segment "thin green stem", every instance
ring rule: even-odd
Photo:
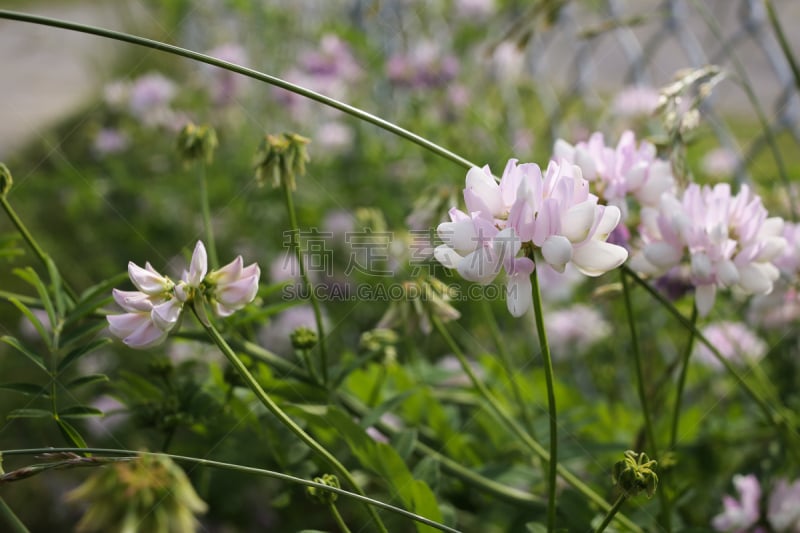
[[[677,443],[682,402],[682,397],[688,373],[689,362],[693,347],[695,338],[693,330],[690,331],[686,346],[682,355],[681,360],[680,372],[678,378],[675,395],[675,402],[671,427],[669,450],[674,450]],[[696,326],[698,316],[697,307],[694,305],[690,321],[692,325]]]
[[[423,137],[363,110],[273,76],[249,68],[176,46],[138,36],[88,25],[41,16],[6,10],[0,10],[0,19],[6,19],[37,24],[90,34],[157,50],[215,66],[276,86],[339,110],[354,117],[377,126],[424,148],[465,168],[477,166],[468,160]]]
[[[327,463],[343,478],[349,483],[356,492],[364,496],[366,495],[346,467],[323,446],[293,421],[271,398],[264,390],[213,325],[207,318],[201,315],[196,306],[201,304],[196,302],[191,308],[196,317],[209,336],[228,360],[251,390],[266,408],[282,423]],[[388,533],[382,521],[373,508],[368,506],[367,510],[380,531]]]
[[[351,533],[349,528],[343,519],[337,508],[335,504],[331,503],[329,506],[329,509],[334,518],[342,533]]]
[[[94,455],[133,456],[165,456],[175,461],[208,467],[267,477],[331,492],[374,507],[380,508],[448,533],[460,533],[454,529],[401,508],[343,489],[278,472],[230,463],[179,455],[121,449],[65,447],[61,448],[40,448],[5,450],[0,452],[0,456],[34,455],[68,453],[90,453]]]
[[[442,337],[449,348],[459,361],[463,370],[495,416],[506,425],[509,430],[516,435],[523,444],[542,460],[549,464],[550,460],[550,455],[547,450],[527,433],[503,408],[500,403],[491,393],[475,374],[462,351],[437,316],[432,316],[431,321],[434,328]],[[597,505],[602,509],[608,511],[612,506],[602,497],[561,464],[556,463],[557,473],[569,484],[589,500]],[[640,528],[624,515],[618,514],[616,518],[623,525],[633,531],[642,532]]]
[[[637,390],[643,415],[646,435],[650,445],[651,456],[659,457],[657,442],[655,436],[645,383],[645,379],[642,358],[631,297],[631,293],[625,271],[620,269],[620,273],[626,312],[631,338],[631,343],[637,378]],[[665,491],[660,490],[659,497],[662,510],[663,526],[666,531],[671,531],[670,505]]]
[[[618,498],[613,505],[608,511],[602,523],[598,527],[595,531],[595,533],[602,533],[607,527],[611,522],[614,517],[627,499],[627,495],[623,492]]]
[[[208,190],[206,166],[206,162],[199,158],[196,162],[200,194],[200,200],[203,223],[210,265],[211,269],[215,269],[219,268],[219,264],[210,212],[210,204]]]
[[[8,201],[8,199],[4,196],[0,195],[0,203],[14,226],[41,262],[46,269],[48,263],[46,254],[33,237]]]
[[[8,505],[2,497],[0,497],[0,514],[4,518],[7,525],[10,529],[8,530],[14,533],[29,533],[29,530]]]
[[[321,367],[322,381],[324,385],[328,385],[328,364],[326,346],[326,341],[321,311],[319,302],[315,294],[306,268],[299,241],[299,227],[295,211],[291,189],[287,180],[283,180],[282,186],[285,201],[289,218],[290,230],[293,236],[291,242],[300,272],[304,287],[311,303],[316,323]]]
[[[46,270],[49,264],[51,262],[48,256],[39,245],[17,214],[5,196],[0,195],[0,204],[15,227],[40,261]],[[69,296],[73,301],[77,300],[75,291],[67,284],[66,280],[62,280],[63,287]]]
[[[507,381],[510,383],[514,397],[525,424],[526,428],[531,435],[535,435],[532,416],[524,399],[518,382],[514,377],[513,367],[510,355],[502,338],[496,317],[493,312],[490,304],[488,300],[481,300],[485,319],[505,373]]]
[[[762,412],[768,422],[785,435],[797,440],[798,434],[788,426],[787,421],[783,415],[772,407],[744,378],[707,338],[700,332],[696,326],[687,318],[665,297],[627,266],[623,265],[626,274],[644,289],[677,319],[687,330],[692,332],[697,340],[707,346],[714,356],[724,367],[729,374],[735,379],[745,392],[756,404]]]
[[[532,283],[532,296],[534,311],[534,318],[542,356],[545,373],[549,418],[549,429],[550,437],[549,442],[548,497],[547,530],[552,533],[555,529],[556,513],[556,476],[558,460],[557,412],[552,361],[549,345],[545,328],[538,274],[534,272],[531,277]]]

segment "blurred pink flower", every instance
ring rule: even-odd
[[[715,178],[726,178],[730,176],[735,172],[740,161],[739,157],[735,151],[725,148],[716,148],[704,155],[701,161],[701,167],[704,173]]]
[[[93,152],[101,156],[118,153],[124,151],[130,145],[130,140],[126,134],[119,130],[114,128],[103,128],[98,131],[93,140],[92,147]]]
[[[740,365],[746,362],[754,363],[764,357],[768,350],[767,344],[741,322],[716,322],[708,325],[702,329],[702,333],[727,361],[735,365]],[[693,356],[696,361],[710,368],[720,369],[724,367],[704,343],[696,342]]]
[[[775,531],[779,533],[797,533],[800,529],[800,479],[790,484],[784,479],[779,479],[775,484],[769,497],[767,512],[767,520]]]
[[[559,358],[564,358],[572,354],[578,355],[585,351],[593,345],[611,334],[611,326],[596,309],[583,304],[578,304],[567,308],[548,312],[545,323],[548,337],[554,357]]]
[[[712,519],[712,524],[715,530],[730,533],[745,533],[758,522],[760,515],[759,509],[761,494],[761,489],[758,479],[753,475],[735,475],[732,480],[739,497],[738,500],[728,495],[723,496],[723,511]]]
[[[614,113],[624,117],[648,116],[653,113],[659,104],[660,94],[658,90],[652,87],[644,86],[629,86],[620,91],[615,97],[612,105],[612,109]]]
[[[214,103],[219,106],[230,105],[239,97],[247,80],[245,77],[227,70],[208,65],[206,70],[210,73],[208,89]],[[206,54],[221,60],[241,65],[246,65],[248,58],[246,51],[243,47],[235,43],[224,43],[206,52]]]

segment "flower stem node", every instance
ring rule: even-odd
[[[338,498],[338,494],[330,491],[324,490],[313,486],[307,488],[307,493],[312,499],[321,504],[330,505],[334,503]],[[334,475],[330,474],[324,474],[323,476],[314,478],[313,481],[325,485],[336,488],[341,488],[338,478]]]
[[[177,148],[181,157],[186,164],[198,160],[202,160],[209,164],[213,161],[214,152],[218,146],[218,140],[214,128],[209,125],[204,125],[198,126],[191,122],[188,122],[179,133],[177,141]]]
[[[645,453],[639,453],[629,450],[624,453],[625,457],[623,460],[616,463],[613,468],[612,477],[615,485],[619,487],[628,497],[635,496],[641,491],[645,491],[649,499],[655,494],[658,483],[658,477],[654,470],[658,462],[650,459]]]
[[[257,152],[255,162],[257,182],[262,186],[268,179],[272,181],[273,187],[277,188],[285,184],[292,190],[296,190],[295,175],[303,176],[306,170],[305,165],[309,158],[306,146],[310,143],[310,139],[295,133],[283,133],[281,134],[266,134]]]
[[[5,164],[0,163],[0,197],[4,197],[8,194],[13,184],[13,180],[11,172]]]
[[[304,326],[301,326],[294,330],[290,335],[290,339],[293,347],[298,350],[309,350],[316,346],[318,339],[317,333]]]

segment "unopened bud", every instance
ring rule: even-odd
[[[290,339],[293,347],[299,350],[310,350],[317,344],[318,340],[317,333],[306,327],[302,326],[294,330],[290,335]]]
[[[657,488],[658,482],[658,477],[654,470],[657,461],[649,459],[645,453],[637,453],[631,450],[624,452],[625,458],[621,461],[617,462],[613,467],[612,478],[615,484],[621,488],[629,497],[636,496],[639,492],[644,491],[650,499],[653,496]]]
[[[218,146],[218,141],[215,130],[211,126],[207,125],[198,126],[190,122],[183,127],[178,136],[177,145],[178,150],[181,157],[186,163],[197,160],[203,160],[207,163],[212,163],[214,152]]]
[[[296,189],[295,176],[304,176],[306,169],[305,164],[310,160],[306,146],[311,140],[295,133],[285,133],[276,135],[266,134],[257,153],[255,163],[257,180],[261,186],[269,179],[274,187],[281,187],[284,183],[292,190]]]
[[[337,493],[316,487],[310,486],[307,489],[307,494],[313,499],[319,503],[329,505],[334,503],[338,497]],[[323,476],[313,478],[314,482],[336,488],[341,488],[337,477],[331,474],[324,474]]]

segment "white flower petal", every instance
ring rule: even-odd
[[[151,265],[147,263],[144,269],[132,262],[129,262],[128,267],[129,276],[134,285],[142,292],[151,295],[160,295],[169,290],[171,286],[171,282],[166,278],[153,269]]]
[[[475,250],[480,244],[476,228],[474,222],[470,219],[460,221],[441,223],[437,228],[437,233],[444,243],[450,247],[463,255]]]
[[[714,305],[716,293],[716,286],[712,284],[703,285],[697,286],[695,292],[695,304],[700,317],[706,317]]]
[[[590,201],[586,201],[571,207],[561,216],[561,234],[573,243],[579,243],[587,238],[590,230],[594,224],[597,205]]]
[[[195,247],[192,257],[189,270],[188,275],[185,281],[192,287],[198,287],[206,275],[208,266],[207,263],[207,253],[202,241],[198,241]]]
[[[544,243],[541,249],[542,255],[546,262],[556,271],[563,273],[566,265],[572,258],[573,254],[573,245],[565,236],[555,235],[548,238]]]
[[[620,246],[597,240],[591,240],[586,243],[578,247],[574,248],[573,253],[572,262],[578,269],[582,273],[589,276],[598,276],[623,264],[628,257],[628,253],[626,249]]]
[[[151,321],[148,320],[129,336],[123,339],[123,342],[130,347],[138,349],[145,349],[159,344],[165,340],[168,333],[162,330]]]
[[[460,260],[457,267],[458,271],[464,279],[482,284],[488,284],[496,277],[499,272],[502,265],[493,255],[493,253],[487,248],[481,248],[469,254]]]
[[[150,296],[140,291],[124,291],[116,289],[112,289],[112,295],[117,304],[126,311],[131,312],[147,312],[151,310],[153,306],[153,302]]]
[[[153,307],[151,315],[152,320],[158,328],[164,331],[169,331],[174,328],[178,321],[184,303],[175,297]]]
[[[653,243],[647,244],[644,248],[643,252],[646,259],[653,265],[662,269],[667,269],[679,263],[683,255],[683,249],[675,247],[664,241],[659,241]]]
[[[434,258],[446,268],[456,269],[462,258],[454,249],[446,245],[439,245],[434,250]]]
[[[507,292],[506,299],[507,307],[512,316],[517,317],[523,316],[532,306],[532,287],[530,273],[519,271],[509,277],[507,283]]]
[[[728,287],[739,283],[740,278],[738,270],[733,262],[729,260],[725,260],[720,262],[717,266],[717,277],[718,283],[724,287]]]

